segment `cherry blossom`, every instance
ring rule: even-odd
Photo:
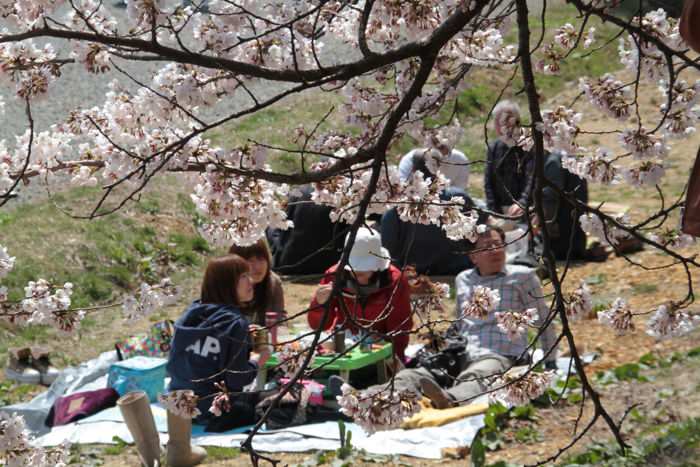
[[[631,106],[632,91],[630,87],[625,85],[612,74],[608,73],[599,78],[595,79],[585,77],[579,78],[579,89],[584,92],[587,98],[595,105],[609,115],[620,120],[625,120],[630,116]]]
[[[495,315],[499,330],[506,334],[510,340],[514,341],[520,338],[522,335],[527,333],[528,327],[536,325],[534,324],[538,316],[537,309],[533,308],[530,308],[520,312],[514,311],[496,312]]]
[[[635,327],[632,319],[633,315],[625,299],[617,298],[612,304],[609,309],[598,312],[598,321],[610,327],[615,331],[617,335],[622,336],[635,329]]]
[[[420,400],[421,396],[415,392],[407,390],[400,391],[390,388],[373,387],[360,391],[347,384],[342,384],[341,389],[342,395],[336,397],[342,413],[351,418],[369,434],[379,431],[398,428],[403,420],[410,417],[421,410]]]
[[[566,313],[568,318],[573,321],[577,321],[587,316],[592,312],[593,306],[591,292],[585,281],[581,281],[580,285],[569,295],[566,301]]]
[[[155,285],[150,285],[146,283],[141,283],[137,296],[128,296],[124,299],[122,307],[123,313],[127,320],[136,320],[148,316],[158,309],[176,303],[179,293],[179,289],[171,282],[169,278],[165,278]]]
[[[477,319],[486,319],[490,312],[497,308],[500,302],[500,295],[498,291],[484,286],[475,286],[470,295],[465,302],[462,309],[462,316]]]
[[[195,418],[201,414],[201,413],[197,407],[198,397],[192,390],[177,390],[164,394],[160,394],[158,399],[165,409],[178,416],[184,418]]]
[[[10,414],[6,412],[0,412],[0,462],[6,467],[63,467],[67,465],[70,452],[70,444],[66,441],[54,448],[42,448],[33,446],[23,417],[16,414]]]
[[[531,400],[541,396],[550,387],[555,375],[555,371],[535,372],[528,368],[520,371],[512,370],[507,372],[501,377],[497,377],[491,385],[494,387],[500,388],[490,395],[490,399],[495,402],[502,402],[507,405],[520,406],[529,404]]]
[[[665,173],[665,170],[662,163],[653,161],[644,161],[633,167],[628,167],[621,170],[622,177],[627,183],[633,186],[654,186],[659,184]]]
[[[596,29],[595,27],[590,27],[587,31],[585,37],[583,45],[584,48],[587,49],[591,47],[595,41],[595,37]]]
[[[544,110],[542,113],[542,122],[538,122],[536,126],[543,135],[546,147],[554,152],[560,152],[564,154],[573,154],[578,152],[580,146],[574,141],[580,130],[578,126],[582,118],[582,114],[563,106],[559,106],[553,110]]]
[[[303,356],[306,349],[302,350],[300,345],[295,342],[290,343],[285,343],[277,353],[277,357],[279,362],[279,368],[283,373],[285,377],[290,378],[294,376],[301,366]]]
[[[606,148],[597,148],[594,154],[574,155],[567,155],[562,158],[562,167],[574,174],[589,181],[605,184],[609,184],[619,181],[618,168],[613,162],[613,154]]]
[[[651,336],[659,340],[682,336],[692,331],[700,320],[700,317],[688,314],[685,310],[678,309],[672,305],[660,305],[648,321],[646,327],[646,333]]]
[[[643,126],[638,129],[629,129],[624,131],[620,136],[620,140],[623,147],[627,150],[631,152],[634,157],[638,159],[657,158],[666,158],[669,148],[665,143],[665,139],[663,135],[655,135],[648,132]]]
[[[7,249],[0,244],[0,278],[4,277],[13,269],[15,261],[15,257],[10,256]]]
[[[224,381],[219,382],[214,384],[218,392],[216,393],[209,410],[210,413],[217,417],[221,416],[223,413],[227,413],[231,410],[231,406],[229,397],[229,393],[226,385]]]

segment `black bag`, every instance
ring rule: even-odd
[[[456,335],[452,334],[447,336],[444,341],[443,348],[437,352],[433,352],[425,348],[420,350],[416,356],[417,365],[428,369],[436,378],[440,385],[447,386],[465,369],[468,361],[466,349],[466,338],[460,335]]]
[[[279,429],[306,423],[307,419],[307,410],[310,393],[308,390],[302,387],[294,387],[285,394],[275,407],[273,407],[266,421],[267,429]],[[257,419],[262,418],[279,394],[277,392],[259,401],[255,408]]]

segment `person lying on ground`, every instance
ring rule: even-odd
[[[401,271],[391,264],[388,251],[382,247],[379,232],[361,226],[357,232],[356,239],[349,256],[348,264],[342,274],[342,296],[333,298],[330,303],[328,317],[323,324],[324,306],[330,298],[333,287],[337,265],[329,267],[314,294],[307,317],[309,325],[314,329],[332,330],[337,327],[347,329],[356,334],[360,331],[360,327],[375,332],[381,336],[388,336],[393,345],[394,354],[403,362],[405,356],[404,352],[409,340],[408,333],[413,327],[408,283]]]

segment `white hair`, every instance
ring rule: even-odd
[[[498,134],[502,136],[504,132],[503,130],[508,130],[508,128],[513,126],[514,121],[520,121],[520,109],[517,103],[509,100],[502,100],[493,108],[493,116],[494,128]]]

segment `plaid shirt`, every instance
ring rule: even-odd
[[[495,353],[517,359],[522,356],[528,344],[527,334],[523,334],[515,341],[510,340],[507,334],[498,328],[494,313],[505,311],[523,311],[529,308],[536,308],[539,316],[535,325],[541,326],[549,313],[549,309],[544,300],[540,282],[533,270],[519,265],[506,265],[504,271],[491,276],[481,277],[476,268],[461,272],[455,279],[457,298],[456,318],[462,318],[459,325],[462,333],[468,340],[467,352],[470,358],[478,357],[490,353]],[[473,288],[480,285],[498,291],[500,295],[500,303],[488,316],[486,320],[463,317],[461,309],[470,298]],[[541,335],[539,341],[545,353],[556,343],[556,337],[553,326],[549,325]],[[545,359],[549,361],[556,359],[556,350]]]

